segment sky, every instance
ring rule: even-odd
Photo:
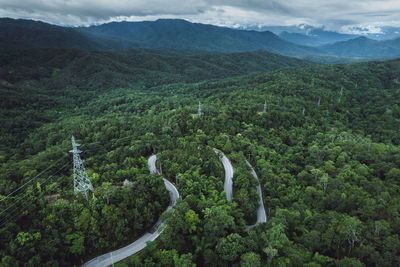
[[[371,33],[379,33],[382,26],[391,26],[400,27],[400,0],[276,0],[234,0],[230,1],[222,0],[0,0],[0,17],[21,18],[39,20],[50,23],[65,26],[85,26],[114,21],[132,21],[155,20],[161,18],[181,18],[189,21],[237,28],[271,26],[275,25],[284,26],[305,24],[339,32],[354,33],[362,29]]]

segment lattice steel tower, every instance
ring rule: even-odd
[[[200,117],[202,113],[201,106],[201,104],[199,100],[198,109],[198,116]]]
[[[80,157],[79,153],[83,152],[77,149],[78,145],[79,147],[81,145],[77,143],[76,144],[74,136],[72,136],[72,147],[73,149],[69,151],[69,152],[73,153],[74,175],[74,193],[75,195],[81,192],[85,195],[86,199],[88,199],[88,192],[89,190],[94,191],[93,187],[83,164],[83,160]]]
[[[341,99],[343,94],[343,86],[342,86],[340,91],[340,95],[339,98],[338,103],[341,103]]]

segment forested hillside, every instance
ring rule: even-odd
[[[400,56],[400,40],[398,37],[397,39],[380,41],[374,40],[364,37],[359,37],[354,39],[321,46],[319,48],[329,54],[341,57],[353,57],[376,58],[374,59],[383,58],[394,58]]]
[[[87,260],[133,241],[152,226],[160,216],[165,224],[162,235],[141,252],[115,266],[236,266],[302,266],[396,266],[400,264],[400,219],[399,215],[400,203],[400,60],[329,66],[325,65],[306,65],[302,62],[286,58],[285,64],[274,63],[274,56],[262,52],[230,55],[194,54],[178,56],[171,52],[132,51],[124,53],[86,52],[71,50],[38,50],[34,53],[23,51],[2,54],[1,82],[2,98],[1,120],[2,130],[0,197],[0,253],[2,266],[64,266],[79,265]],[[71,148],[71,134],[81,143],[82,157],[95,190],[87,202],[82,196],[73,194],[71,156],[66,156]],[[168,194],[159,175],[149,175],[146,158],[157,152],[164,177],[175,183],[181,195],[176,205],[161,216],[168,204]],[[246,158],[252,164],[260,180],[268,221],[246,231],[246,225],[254,224],[257,205],[256,182],[245,163]],[[220,149],[232,162],[234,169],[232,201],[226,201],[223,189],[223,168],[212,148]],[[196,116],[199,100],[202,104],[202,116]],[[294,66],[268,73],[262,72],[285,66]],[[134,182],[132,187],[122,185],[125,179]],[[32,180],[22,190],[17,189]],[[267,105],[265,114],[263,108],[265,100]]]
[[[309,62],[273,54],[263,51],[230,54],[200,53],[189,53],[184,56],[173,50],[132,50],[125,52],[114,53],[110,52],[91,52],[69,49],[30,49],[26,50],[13,50],[0,53],[0,59],[3,63],[0,68],[0,94],[3,100],[0,105],[2,122],[0,127],[1,131],[0,147],[5,151],[21,142],[31,130],[46,122],[53,121],[60,116],[61,112],[69,114],[76,113],[73,110],[85,105],[100,94],[106,93],[115,88],[143,89],[176,82],[182,83],[235,76],[255,72],[262,72],[275,70],[286,67],[304,65]],[[22,148],[27,152],[29,148]]]

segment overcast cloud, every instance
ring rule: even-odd
[[[112,21],[127,20],[131,21],[154,20],[160,18],[180,18],[195,22],[207,23],[222,26],[235,27],[258,26],[307,24],[315,26],[324,26],[328,29],[346,32],[352,32],[356,26],[365,28],[371,32],[379,33],[379,26],[400,26],[400,0],[283,0],[279,1],[269,0],[236,0],[231,1],[221,0],[0,0],[0,17],[5,17],[34,19],[60,25],[72,25],[76,26],[96,24]]]

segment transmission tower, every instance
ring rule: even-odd
[[[79,153],[83,152],[77,149],[78,145],[79,147],[81,145],[77,143],[76,144],[74,136],[72,136],[72,147],[73,149],[69,151],[69,152],[73,153],[74,175],[74,193],[75,195],[81,192],[85,195],[86,199],[88,199],[88,192],[90,189],[93,193],[94,190],[83,164],[83,160],[80,157]]]
[[[343,87],[342,85],[340,92],[340,94],[338,102],[341,103],[341,99],[343,94]]]
[[[198,115],[200,118],[201,114],[201,104],[199,100],[198,109]]]
[[[263,111],[264,115],[266,113],[267,109],[267,103],[265,99],[265,101]]]

